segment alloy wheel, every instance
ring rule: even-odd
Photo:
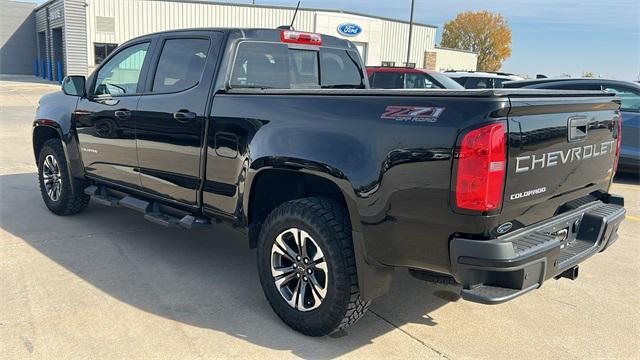
[[[60,168],[59,164],[56,159],[53,155],[47,155],[43,164],[43,172],[42,170],[44,184],[47,194],[52,201],[59,201],[62,190],[62,181]]]
[[[273,243],[271,251],[271,270],[275,286],[285,301],[293,308],[300,311],[310,311],[319,307],[326,296],[329,279],[327,265],[324,254],[318,245],[307,232],[297,228],[289,228],[278,235]]]

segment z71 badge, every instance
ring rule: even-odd
[[[405,106],[387,106],[381,117],[383,119],[390,119],[398,121],[419,122],[426,122],[435,123],[445,110],[445,107],[427,107]]]

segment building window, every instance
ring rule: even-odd
[[[117,44],[105,43],[94,43],[94,53],[95,65],[97,65],[101,64],[104,59],[110,55],[117,47],[118,45]]]
[[[395,67],[395,62],[393,61],[382,61],[381,64],[382,67]]]
[[[404,63],[406,68],[416,68],[416,63],[409,62],[409,63],[406,62]]]

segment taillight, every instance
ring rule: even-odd
[[[46,119],[38,119],[35,121],[38,125],[53,126],[57,125],[57,124],[54,120]]]
[[[314,45],[318,46],[322,45],[322,38],[320,34],[312,33],[300,32],[288,30],[282,30],[281,33],[281,41],[288,43],[296,43],[301,44]]]
[[[622,115],[621,112],[618,116],[618,119],[616,123],[616,128],[617,132],[616,137],[616,147],[614,165],[613,171],[615,175],[615,173],[617,170],[620,155],[621,151],[622,141],[622,126],[623,118],[622,120]]]
[[[495,123],[471,131],[464,135],[460,147],[457,164],[455,195],[455,201],[457,208],[483,212],[501,209],[504,186],[506,166],[506,123]]]

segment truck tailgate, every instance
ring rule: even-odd
[[[509,221],[516,220],[521,227],[546,219],[563,211],[563,207],[577,206],[581,203],[598,199],[606,194],[615,171],[614,167],[617,145],[617,125],[619,114],[617,98],[590,96],[588,97],[539,98],[510,98],[508,162],[504,194],[502,219]]]

